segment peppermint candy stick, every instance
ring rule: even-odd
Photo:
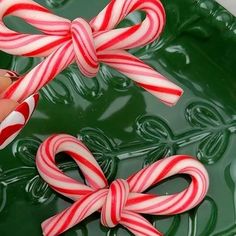
[[[10,99],[0,99],[0,150],[7,146],[19,133],[23,127],[27,124],[37,104],[38,100],[38,94],[34,94],[28,98],[20,104]],[[12,71],[4,70],[0,70],[0,95],[2,91],[3,91],[15,81],[19,80],[19,75]]]
[[[25,126],[28,122],[34,111],[36,107],[38,102],[39,96],[38,94],[33,94],[33,95],[29,97],[15,108],[0,124],[0,150],[4,149],[8,144],[12,142],[15,138]],[[1,98],[0,100],[0,106],[1,104]],[[8,105],[10,104],[7,101]]]
[[[71,22],[67,19],[54,15],[45,8],[38,4],[30,0],[6,0],[0,3],[0,49],[10,54],[33,57],[47,57],[47,59],[41,63],[23,78],[8,89],[1,97],[6,98],[21,102],[31,95],[35,93],[64,69],[73,62],[76,61],[83,74],[89,77],[94,77],[97,73],[99,69],[99,63],[105,63],[131,78],[142,87],[156,96],[163,102],[171,106],[177,102],[183,91],[178,87],[138,59],[125,51],[127,49],[143,46],[152,42],[158,38],[163,29],[165,22],[165,14],[163,6],[159,0],[112,0],[102,12],[89,23],[82,19],[78,18]],[[33,35],[16,32],[6,27],[3,21],[4,17],[10,15],[18,16],[42,32],[44,34],[37,34]],[[124,28],[114,29],[127,15],[138,10],[146,12],[146,18],[139,24]]]
[[[101,212],[101,222],[104,226],[111,227],[121,224],[135,235],[140,236],[159,236],[163,234],[159,231],[140,214],[165,215],[175,215],[190,210],[201,202],[206,195],[209,185],[208,175],[203,165],[198,161],[192,157],[184,155],[179,155],[170,157],[160,160],[132,175],[127,180],[119,179],[112,182],[110,186],[97,162],[86,146],[74,137],[67,135],[54,135],[47,139],[40,147],[37,153],[36,159],[36,163],[39,173],[46,182],[58,193],[75,201],[73,205],[60,213],[48,219],[42,225],[44,236],[54,236],[62,233],[80,222],[91,214],[97,211]],[[186,174],[190,176],[192,180],[188,187],[181,192],[165,196],[141,193],[163,180],[177,174]],[[86,180],[87,185],[71,178],[63,173],[56,165],[55,157],[58,152],[65,152],[73,158],[80,168]]]

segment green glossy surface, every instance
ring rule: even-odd
[[[0,153],[0,236],[41,235],[40,223],[72,203],[55,193],[38,177],[34,162],[35,153],[40,142],[50,134],[65,132],[82,138],[97,158],[110,181],[118,176],[124,178],[148,164],[164,156],[175,154],[190,154],[198,157],[208,169],[211,181],[208,196],[200,206],[190,212],[172,217],[148,217],[165,235],[190,236],[201,236],[216,235],[230,236],[236,234],[236,149],[235,145],[236,139],[236,65],[236,21],[230,14],[213,1],[209,0],[194,1],[190,0],[180,0],[172,1],[164,0],[167,12],[167,26],[161,39],[142,49],[132,50],[138,56],[181,86],[186,91],[178,104],[172,108],[166,107],[149,94],[136,86],[128,79],[102,65],[98,78],[90,80],[82,77],[76,66],[72,65],[41,91],[40,105],[29,124],[13,144]],[[78,16],[90,18],[96,14],[107,4],[109,0],[41,0],[39,2],[50,8],[58,14],[72,19]],[[115,235],[130,235],[122,226],[110,230],[99,225],[99,214],[95,214],[63,235],[69,236],[82,235],[110,236]],[[16,57],[0,53],[0,67],[16,70],[22,74],[34,66],[40,60]],[[187,186],[187,180],[182,177],[177,177],[162,183],[151,191],[160,194],[172,193]],[[76,165],[63,156],[60,165],[66,173],[77,178],[79,174]],[[8,19],[8,24],[18,30],[29,31],[33,30],[20,21]],[[128,17],[122,24],[130,24],[140,19],[140,13]]]

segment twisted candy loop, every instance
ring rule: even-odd
[[[43,179],[57,192],[75,201],[73,205],[62,212],[46,220],[42,225],[44,235],[49,236],[58,235],[77,224],[95,211],[101,211],[101,222],[104,226],[113,227],[120,223],[134,234],[139,236],[162,235],[159,231],[152,226],[146,219],[139,214],[168,215],[178,214],[188,210],[200,203],[205,196],[207,192],[209,184],[208,175],[204,167],[200,162],[189,156],[179,155],[160,160],[136,173],[131,176],[126,180],[120,179],[113,181],[109,187],[106,179],[98,164],[86,146],[74,137],[67,135],[54,135],[47,139],[39,148],[36,159],[36,164],[39,172]],[[181,192],[170,195],[160,196],[152,194],[143,194],[148,188],[167,178],[177,174],[186,174],[190,176],[192,180],[189,186]],[[55,155],[60,152],[65,152],[73,158],[80,168],[86,180],[86,185],[65,175],[56,165],[55,160]]]
[[[169,105],[174,105],[182,94],[182,90],[178,87],[138,59],[124,50],[145,45],[157,39],[162,31],[165,23],[165,14],[164,9],[159,0],[112,0],[105,9],[101,12],[89,23],[80,18],[76,19],[72,22],[67,19],[54,15],[45,8],[38,4],[30,0],[4,0],[1,2],[0,17],[0,49],[10,54],[34,57],[47,56],[47,58],[26,75],[24,78],[16,83],[7,90],[2,97],[11,99],[20,102],[36,92],[75,60],[83,74],[89,77],[93,77],[97,74],[100,62],[114,68],[132,79],[145,89],[160,99],[160,100]],[[18,16],[45,34],[32,35],[15,32],[6,27],[3,22],[3,18],[9,15]],[[124,28],[114,29],[128,14],[137,10],[141,10],[146,13],[146,17],[144,21],[139,24]]]

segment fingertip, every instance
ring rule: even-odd
[[[15,108],[20,104],[12,100],[8,99],[0,99],[0,122],[2,122],[11,112],[15,110]]]
[[[12,83],[12,81],[10,77],[1,77],[0,75],[0,94],[4,92]]]

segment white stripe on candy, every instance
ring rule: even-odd
[[[73,62],[76,61],[82,73],[88,77],[94,77],[98,71],[100,62],[109,65],[130,78],[143,88],[157,97],[164,103],[171,106],[175,104],[183,93],[182,89],[177,86],[133,56],[124,50],[146,45],[157,39],[160,35],[165,24],[165,12],[160,0],[112,0],[102,12],[89,23],[82,19],[78,18],[71,22],[67,19],[54,15],[47,9],[33,1],[29,0],[5,0],[0,3],[0,49],[11,54],[32,57],[47,57],[47,58],[15,84],[9,88],[1,97],[21,102],[31,95],[37,92],[43,86],[51,81],[59,73]],[[6,27],[3,21],[4,17],[11,15],[18,16],[45,34],[40,34],[32,35],[16,32]],[[114,29],[127,15],[138,10],[146,12],[146,18],[139,24],[124,28]]]
[[[37,105],[39,96],[38,94],[34,94],[21,103],[19,106],[17,106],[15,110],[8,115],[6,119],[0,124],[0,150],[6,147],[9,143],[13,141],[14,139],[28,122],[35,109]]]
[[[121,224],[137,236],[158,236],[163,235],[157,229],[140,214],[165,215],[175,215],[190,210],[202,201],[206,194],[209,186],[209,179],[206,170],[202,164],[192,157],[184,155],[179,155],[170,157],[160,160],[132,175],[126,180],[120,179],[113,181],[109,187],[106,179],[101,169],[96,161],[85,145],[75,138],[68,135],[54,135],[47,139],[39,148],[36,158],[36,163],[39,173],[46,182],[57,192],[75,201],[69,208],[43,222],[42,227],[45,236],[55,236],[60,234],[77,224],[91,214],[97,211],[101,211],[101,222],[104,226],[111,227]],[[169,177],[177,174],[185,174],[190,176],[192,181],[188,187],[181,192],[169,195],[162,196],[142,193],[152,186]],[[58,152],[65,152],[71,156],[76,162],[80,168],[86,180],[86,185],[65,175],[56,165],[55,157]]]

